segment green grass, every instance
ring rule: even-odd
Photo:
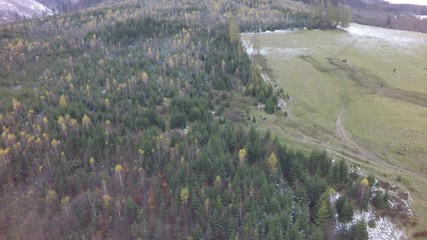
[[[380,154],[396,165],[405,165],[411,169],[426,173],[427,171],[427,163],[426,159],[427,153],[427,134],[426,109],[418,106],[400,102],[393,99],[375,95],[370,95],[366,96],[360,95],[354,97],[349,105],[345,123],[346,128],[352,133],[354,139],[358,142],[365,143],[367,148]]]
[[[254,107],[249,110],[257,118],[259,128],[270,130],[294,146],[302,143],[306,146],[327,149],[333,155],[337,155],[362,166],[371,172],[389,181],[394,181],[400,168],[404,170],[400,173],[405,181],[399,183],[403,188],[408,189],[413,197],[413,206],[418,214],[418,225],[408,230],[409,234],[427,228],[427,205],[425,201],[427,194],[425,188],[427,181],[427,50],[427,35],[416,33],[373,28],[367,30],[386,34],[385,38],[375,39],[371,36],[361,36],[342,31],[312,31],[302,30],[290,33],[242,34],[242,41],[253,41],[258,48],[261,56],[256,56],[256,61],[263,69],[291,98],[285,110],[290,116],[286,117],[281,113],[267,116],[267,120],[260,120],[262,115],[266,115],[261,109]],[[367,161],[362,155],[351,152],[351,146],[338,133],[336,121],[340,115],[342,127],[353,142],[373,156],[377,155],[387,162],[387,166]]]

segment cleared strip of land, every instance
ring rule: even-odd
[[[414,204],[420,218],[415,231],[427,226],[427,207],[423,201],[427,198],[425,187],[427,183],[427,34],[383,29],[354,24],[348,31],[314,31],[302,30],[262,34],[242,34],[242,40],[253,49],[254,59],[273,82],[291,96],[286,102],[285,113],[269,116],[258,125],[262,128],[269,129],[289,140],[304,143],[326,149],[338,157],[342,157],[371,171],[390,181],[404,178],[403,184],[411,193],[414,198]],[[260,114],[254,106],[251,110],[255,115]]]

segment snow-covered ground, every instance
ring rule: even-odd
[[[28,19],[31,18],[44,16],[53,15],[53,11],[42,4],[34,0],[0,0],[0,23],[5,22],[10,22],[18,20],[20,18],[24,18]]]
[[[357,37],[357,43],[361,46],[369,47],[378,48],[379,42],[383,42],[392,46],[400,48],[411,48],[415,46],[427,45],[427,35],[422,33],[404,31],[400,30],[395,30],[389,29],[358,24],[352,23],[350,27],[346,29],[350,34]]]
[[[279,48],[268,47],[258,48],[254,47],[255,43],[250,41],[251,40],[242,40],[242,45],[247,54],[250,56],[257,54],[266,55],[272,54],[272,53],[276,54],[280,54],[281,57],[284,58],[306,54],[309,50],[308,48],[291,48],[287,47]],[[280,34],[286,32],[290,32],[286,30],[282,30],[284,31],[266,32],[260,33],[263,34]]]
[[[249,41],[242,40],[242,46],[243,48],[249,56],[251,56],[255,54],[256,53],[255,50],[253,43],[252,43]]]
[[[348,229],[354,224],[363,219],[367,224],[371,220],[375,221],[375,228],[368,227],[367,229],[370,240],[397,240],[404,239],[406,236],[404,230],[401,229],[388,218],[386,217],[376,217],[372,209],[367,210],[369,211],[355,211],[354,216],[352,221],[346,224],[337,222],[336,229],[337,231],[343,229]]]
[[[406,236],[404,230],[400,228],[392,222],[390,218],[386,217],[377,217],[375,214],[373,208],[369,207],[368,211],[355,211],[354,216],[352,221],[348,223],[340,223],[337,219],[335,231],[345,230],[349,230],[351,226],[359,221],[364,220],[367,225],[370,220],[375,220],[375,227],[373,228],[369,227],[367,228],[369,240],[397,240],[404,239]],[[335,204],[341,194],[337,193],[331,196],[330,199],[331,204]],[[338,216],[335,217],[338,219]]]
[[[367,225],[370,220],[375,220],[375,228],[368,227],[367,229],[370,240],[399,240],[405,238],[405,234],[404,230],[400,228],[389,219],[391,218],[383,217],[377,217],[374,212],[374,211],[371,207],[366,211],[355,211],[353,219],[351,222],[345,224],[341,223],[337,220],[336,225],[335,231],[345,230],[349,230],[349,228],[360,220],[364,220]],[[331,204],[335,204],[341,194],[337,193],[331,196],[330,199]],[[335,217],[338,219],[338,216]]]
[[[427,15],[413,15],[419,19],[424,20],[422,19],[427,19]]]
[[[342,29],[348,32],[344,37],[354,39],[357,46],[366,49],[373,50],[378,49],[379,46],[385,46],[390,47],[393,51],[397,50],[402,51],[410,51],[419,46],[427,46],[427,34],[423,33],[389,29],[353,23],[349,27]],[[307,54],[310,49],[308,48],[293,48],[285,47],[281,48],[263,47],[265,48],[254,49],[255,43],[247,40],[243,42],[243,46],[249,55],[252,55],[258,53],[265,55],[272,53],[278,53],[283,57]],[[256,35],[291,34],[301,31],[299,28],[294,30],[280,30],[257,33],[243,33],[242,36],[248,35],[252,37],[243,37],[243,39],[256,39]]]
[[[272,48],[266,47],[268,48],[260,48],[259,52],[261,55],[265,55],[273,53],[279,53],[283,57],[297,56],[302,55],[308,51],[308,48]]]

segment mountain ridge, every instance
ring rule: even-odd
[[[47,16],[55,14],[51,9],[40,3],[34,0],[4,0],[0,2],[0,23],[6,23],[13,22],[19,20]]]

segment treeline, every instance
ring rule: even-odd
[[[383,0],[373,0],[369,1],[359,0],[329,0],[333,6],[344,5],[349,6],[356,10],[367,10],[365,9],[376,11],[384,11],[396,13],[406,13],[422,15],[427,15],[427,7],[422,5],[408,4],[393,4],[387,1]],[[317,0],[298,0],[301,2],[311,5],[315,5],[321,1]]]
[[[338,27],[348,27],[351,21],[363,24],[388,28],[423,32],[427,32],[427,27],[426,20],[417,18],[415,15],[423,15],[427,14],[427,7],[407,4],[391,4],[388,2],[380,0],[368,2],[360,0],[300,0],[304,3],[312,6],[311,13],[302,14],[298,13],[293,19],[299,19],[298,23],[303,21],[308,28],[319,29],[334,29]],[[286,9],[281,11],[286,13]]]
[[[361,24],[369,25],[387,28],[412,31],[416,31],[420,32],[427,33],[427,19],[419,19],[418,17],[408,14],[400,14],[392,13],[384,11],[377,11],[363,10],[354,15],[354,21]]]
[[[161,34],[165,37],[168,36],[172,36],[178,33],[185,26],[178,22],[177,23],[173,23],[166,21],[156,21],[149,17],[137,20],[133,18],[127,20],[123,22],[118,22],[113,25],[108,27],[97,33],[96,32],[87,34],[86,39],[94,36],[93,34],[99,38],[103,41],[109,44],[117,44],[119,43],[126,46],[131,44],[137,40],[141,41],[142,40],[153,39],[157,37]]]
[[[343,27],[348,27],[351,21],[351,12],[350,8],[344,5],[342,1],[338,0],[303,0],[301,1],[312,6],[312,10],[306,16],[306,27],[313,29],[336,29],[338,26]]]

